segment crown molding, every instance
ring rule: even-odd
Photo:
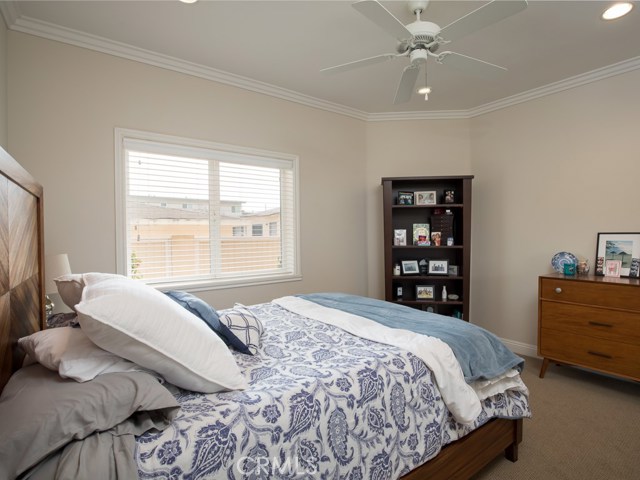
[[[304,105],[366,121],[401,121],[422,120],[467,119],[505,108],[617,75],[629,72],[640,68],[640,56],[605,67],[489,103],[467,110],[369,113],[349,107],[317,98],[246,77],[208,67],[101,37],[20,15],[14,2],[0,2],[0,11],[9,29],[139,62],[263,94]]]
[[[432,120],[455,119],[465,119],[469,118],[468,112],[464,110],[452,110],[450,111],[429,111],[407,112],[397,112],[375,113],[368,114],[365,120],[374,122],[379,121],[392,121],[415,120]]]
[[[4,19],[6,25],[9,28],[14,24],[19,15],[15,2],[11,1],[0,1],[0,13]]]
[[[640,55],[630,59],[578,75],[515,95],[468,110],[467,113],[469,118],[485,114],[490,112],[526,102],[598,81],[614,76],[626,73],[640,68]]]
[[[33,35],[135,61],[205,79],[286,100],[296,103],[348,116],[362,120],[367,120],[367,113],[353,108],[320,99],[253,79],[208,67],[130,45],[28,17],[21,16],[13,21],[9,28],[14,31]]]

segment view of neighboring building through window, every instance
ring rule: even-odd
[[[119,265],[127,276],[156,284],[232,284],[284,280],[299,277],[297,239],[296,158],[287,155],[277,158],[270,152],[244,152],[242,148],[216,145],[190,145],[187,139],[180,143],[165,141],[157,134],[149,134],[150,139],[140,138],[141,132],[128,136],[129,131],[118,130],[122,148],[119,158],[121,200],[123,204],[119,210]]]
[[[246,226],[233,226],[232,233],[233,236],[236,237],[242,237],[246,235]]]
[[[263,234],[263,225],[261,224],[253,224],[252,227],[252,236],[256,237],[257,236],[262,236]]]

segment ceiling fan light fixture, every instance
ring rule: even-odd
[[[620,2],[613,5],[603,12],[602,17],[605,20],[613,20],[621,17],[629,13],[633,8],[633,4],[629,2]]]
[[[427,86],[423,87],[422,87],[417,90],[417,93],[421,95],[426,95],[430,93],[431,93],[432,90],[431,87]]]

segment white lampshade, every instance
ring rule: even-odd
[[[57,288],[54,279],[63,275],[72,274],[67,254],[57,254],[55,255],[47,255],[45,258],[45,294],[52,294],[57,293]]]

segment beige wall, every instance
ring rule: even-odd
[[[637,129],[640,124],[640,69],[632,72],[542,98],[472,119],[471,126],[472,171],[474,178],[472,246],[472,291],[471,316],[474,322],[488,328],[504,338],[530,346],[537,344],[537,275],[551,272],[550,260],[556,252],[566,251],[588,258],[593,270],[597,232],[640,232],[640,136]]]
[[[217,307],[231,306],[235,301],[250,304],[297,292],[338,290],[359,294],[366,294],[366,254],[363,237],[366,228],[363,172],[365,168],[365,123],[355,119],[107,55],[11,31],[9,36],[9,118],[13,156],[43,183],[45,191],[45,241],[47,254],[68,253],[73,271],[115,271],[114,127],[143,130],[294,154],[300,156],[302,273],[304,281],[198,293]]]
[[[7,38],[8,32],[2,16],[0,13],[0,146],[7,150],[8,150],[8,138],[7,93]]]
[[[422,120],[420,121],[403,121],[369,122],[367,126],[366,144],[367,154],[366,185],[367,214],[368,270],[367,291],[370,296],[384,299],[384,290],[382,192],[381,177],[456,175],[471,174],[469,120]]]
[[[303,282],[198,293],[219,308],[235,302],[254,303],[290,293],[329,290],[383,297],[383,274],[381,177],[390,176],[475,174],[473,190],[472,292],[471,315],[473,321],[497,333],[521,353],[535,353],[537,275],[551,271],[550,260],[555,251],[567,250],[594,260],[596,234],[600,231],[640,231],[638,189],[640,174],[640,97],[637,93],[639,70],[467,120],[364,122],[196,78],[14,32],[8,32],[8,124],[12,153],[46,187],[45,223],[47,253],[69,252],[73,271],[115,271],[113,128],[119,126],[291,153],[300,155]]]

